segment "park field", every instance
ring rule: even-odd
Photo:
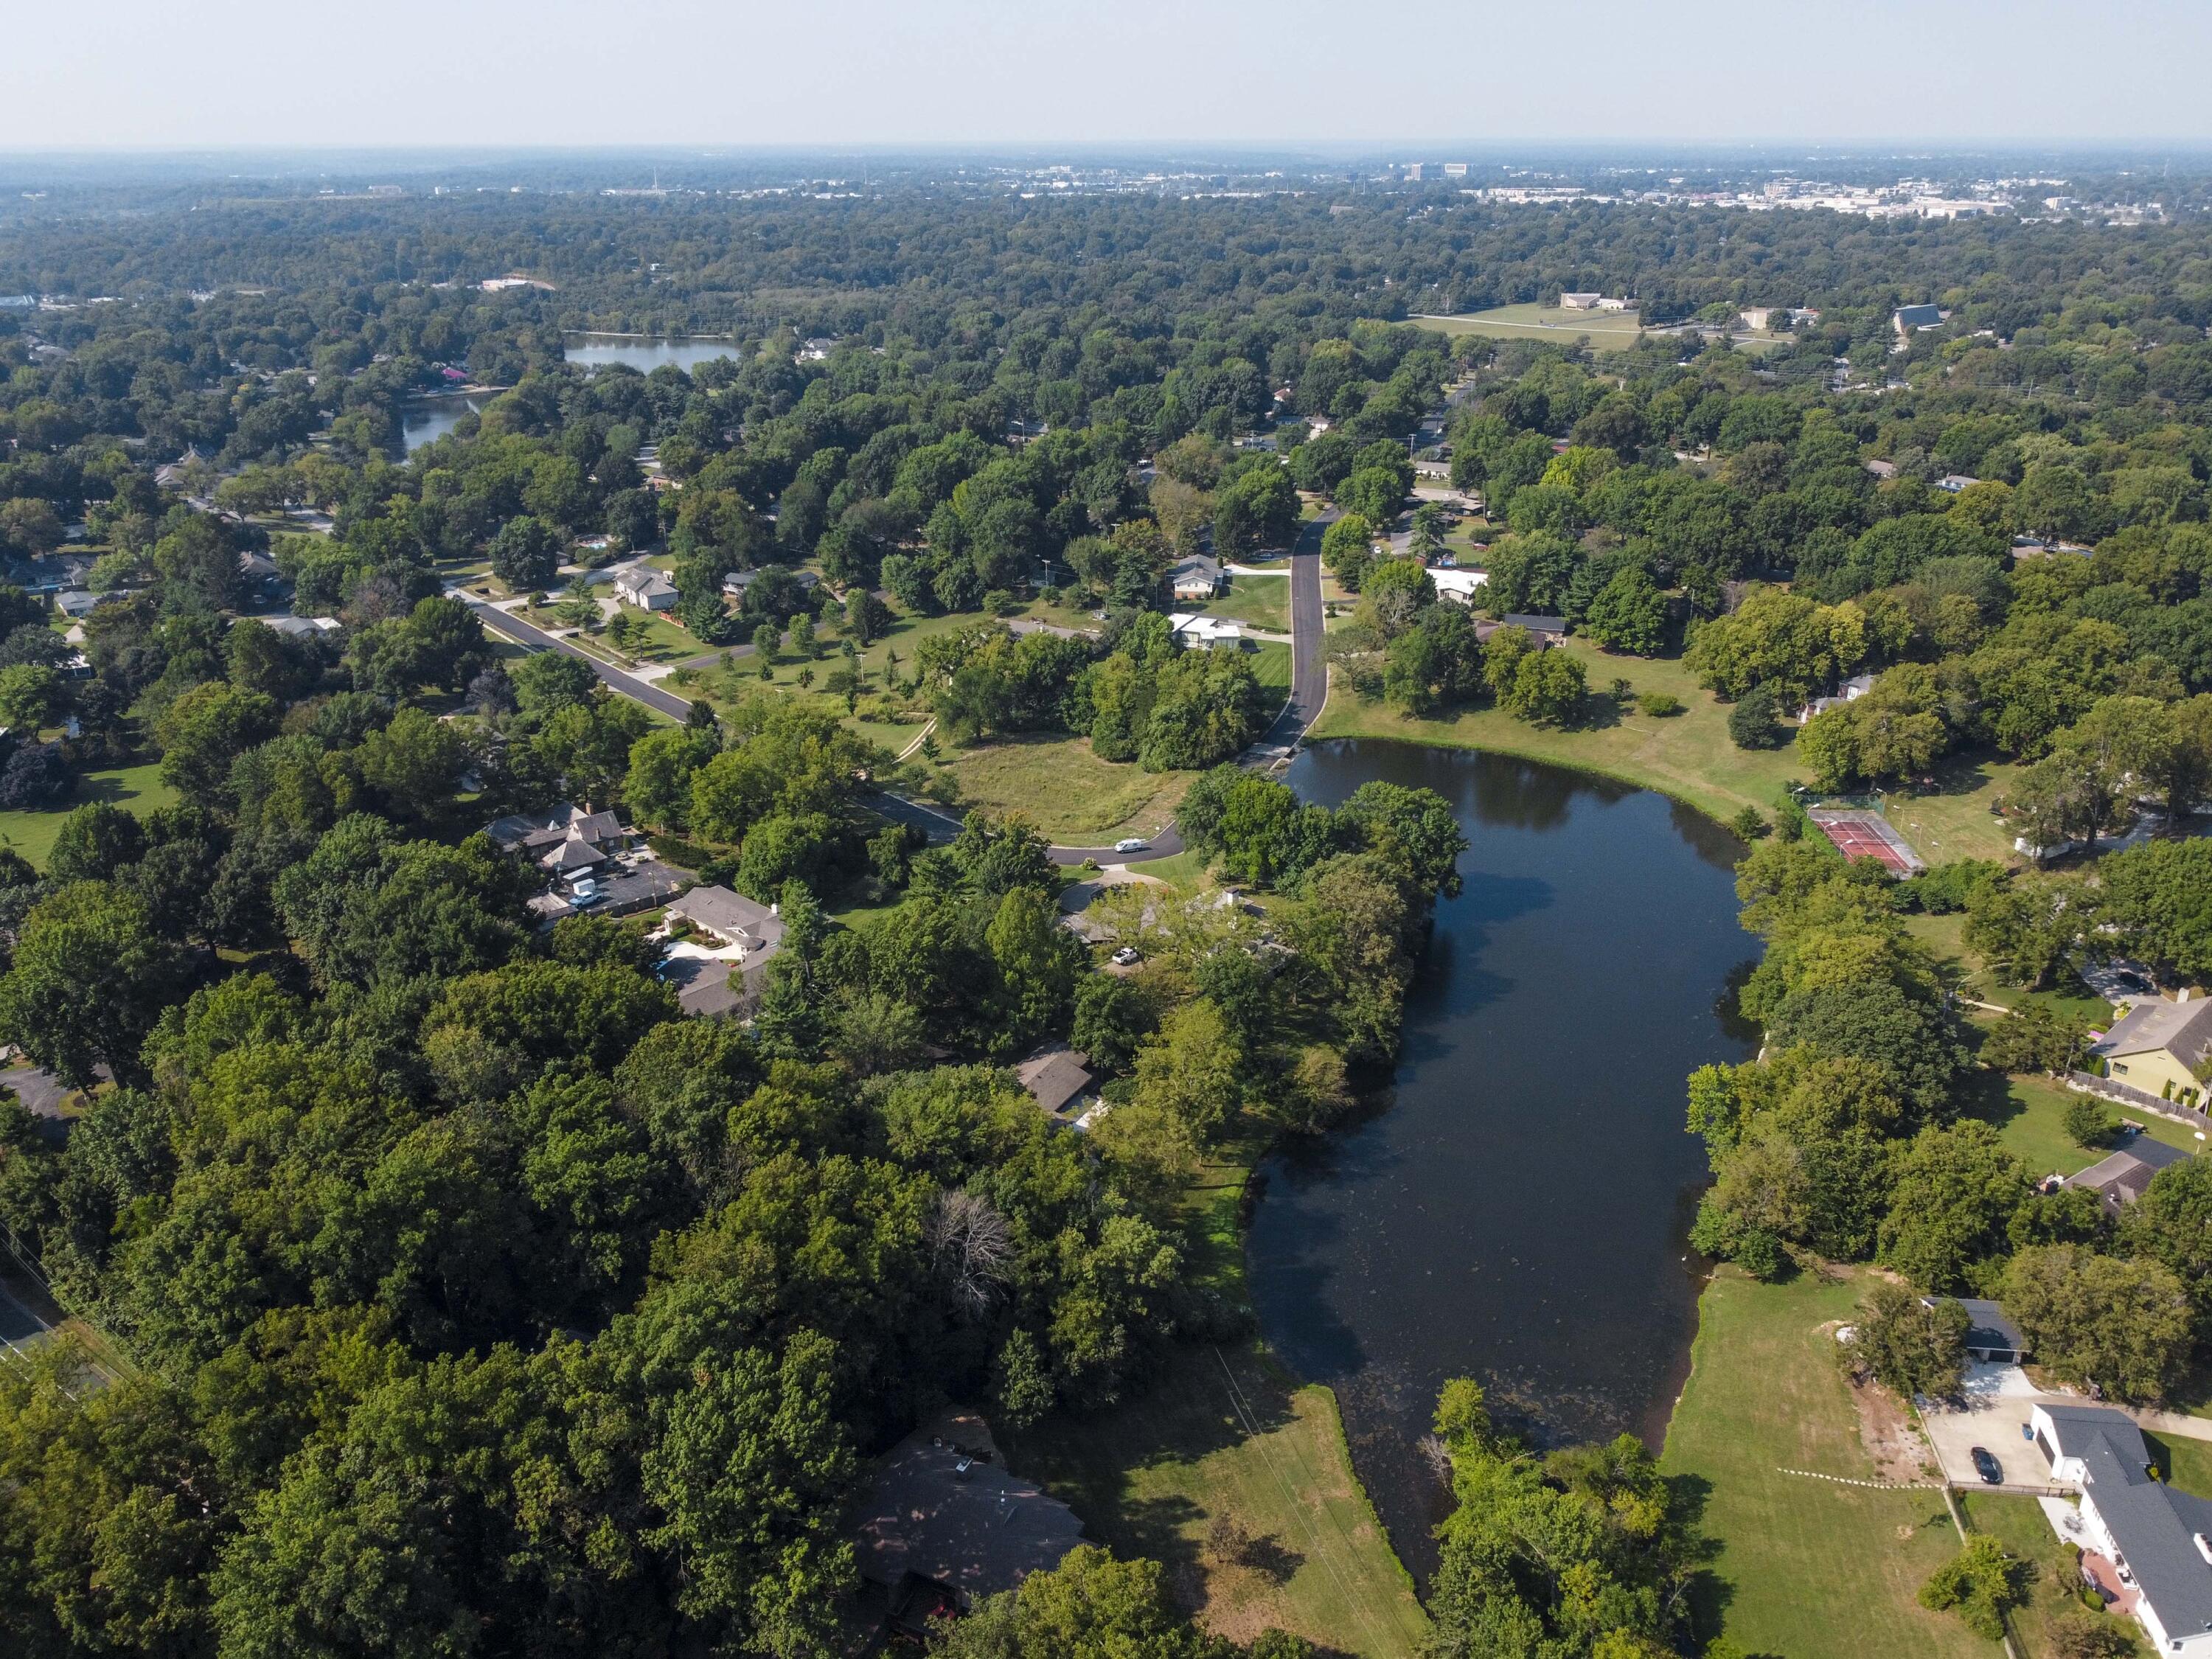
[[[1659,791],[1725,823],[1748,805],[1771,818],[1785,787],[1807,778],[1795,755],[1795,727],[1778,749],[1754,751],[1736,747],[1728,732],[1729,708],[1700,686],[1678,658],[1647,659],[1606,653],[1577,635],[1563,645],[1583,662],[1591,690],[1584,723],[1569,729],[1534,726],[1493,707],[1464,710],[1440,719],[1418,720],[1355,696],[1333,677],[1330,696],[1310,738],[1376,737],[1507,754],[1589,772]],[[1939,769],[1935,793],[1887,798],[1889,817],[1899,823],[1941,823],[1941,837],[1915,827],[1905,833],[1932,863],[1971,857],[2008,861],[2012,858],[2008,833],[1987,809],[2003,768],[1961,760]],[[1627,682],[1632,696],[1654,692],[1672,695],[1685,706],[1680,714],[1652,717],[1604,695],[1616,679]]]
[[[0,847],[9,848],[43,870],[61,823],[73,808],[98,801],[125,807],[141,816],[176,803],[177,794],[161,779],[158,761],[88,772],[80,778],[76,790],[68,799],[53,808],[0,811]]]
[[[1010,738],[944,753],[942,769],[957,787],[961,806],[979,806],[994,814],[1024,811],[1049,839],[1062,845],[1098,846],[1128,835],[1152,836],[1167,825],[1194,773],[1146,773],[1133,763],[1109,763],[1096,757],[1088,738],[1042,733]]]
[[[1936,1489],[1874,1489],[1782,1472],[1790,1468],[1862,1481],[1878,1478],[1858,1434],[1856,1407],[1833,1357],[1832,1325],[1850,1319],[1867,1282],[1859,1272],[1766,1285],[1723,1266],[1704,1291],[1690,1378],[1673,1414],[1661,1462],[1667,1474],[1700,1483],[1706,1497],[1702,1526],[1716,1544],[1709,1604],[1703,1609],[1744,1652],[1809,1659],[1858,1659],[1869,1655],[1914,1655],[1919,1659],[1995,1659],[2001,1650],[1969,1632],[1956,1618],[1923,1610],[1915,1597],[1924,1579],[1960,1545]]]
[[[1407,319],[1414,325],[1453,335],[1477,334],[1502,338],[1527,338],[1564,345],[1573,345],[1578,337],[1586,337],[1593,351],[1622,350],[1636,344],[1643,332],[1639,315],[1631,313],[1565,311],[1554,305],[1528,303],[1495,307],[1476,313],[1451,316],[1416,316]]]

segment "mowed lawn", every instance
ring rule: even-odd
[[[1151,836],[1171,822],[1176,805],[1194,774],[1184,772],[1146,773],[1133,763],[1109,763],[1095,756],[1088,738],[1038,734],[989,742],[969,749],[945,750],[944,769],[958,787],[962,806],[980,806],[994,814],[1025,811],[1048,838],[1066,846],[1103,844],[1127,835]]]
[[[1970,1113],[1995,1126],[2004,1146],[2023,1161],[2035,1177],[2054,1173],[2070,1176],[2106,1156],[2110,1148],[2082,1149],[2065,1132],[2062,1122],[2067,1106],[2084,1098],[2053,1079],[2039,1076],[2018,1076],[2006,1079],[2004,1096],[1982,1104]],[[2194,1153],[2201,1148],[2191,1129],[2184,1124],[2100,1102],[2111,1118],[2142,1125],[2148,1138]]]
[[[1917,1659],[1991,1659],[2000,1650],[1970,1633],[1954,1616],[1928,1613],[1915,1600],[1919,1585],[1960,1546],[1936,1490],[1875,1490],[1779,1473],[1784,1468],[1864,1480],[1876,1474],[1858,1437],[1855,1406],[1833,1358],[1832,1322],[1851,1318],[1867,1281],[1856,1273],[1830,1283],[1806,1276],[1783,1285],[1763,1285],[1724,1266],[1704,1291],[1691,1376],[1668,1431],[1661,1464],[1670,1475],[1693,1477],[1706,1487],[1703,1528],[1719,1547],[1711,1565],[1725,1633],[1745,1651],[1804,1659],[1863,1659],[1863,1656],[1915,1656]]]
[[[1476,334],[1501,338],[1522,338],[1571,345],[1578,336],[1588,336],[1591,349],[1601,352],[1625,349],[1636,344],[1643,330],[1637,313],[1566,311],[1554,305],[1528,303],[1494,307],[1476,313],[1444,317],[1419,316],[1408,319],[1413,325],[1452,335]]]
[[[1233,620],[1262,631],[1287,634],[1291,631],[1288,597],[1290,580],[1287,574],[1237,574],[1231,577],[1231,590],[1198,608],[1206,615]]]
[[[2071,1591],[2079,1577],[2035,1498],[2027,1495],[1971,1492],[1960,1494],[1960,1504],[1972,1530],[1996,1537],[2009,1553],[2034,1564],[2038,1571],[2026,1606],[2014,1611],[2012,1623],[2026,1659],[2057,1659],[2056,1634],[2060,1620],[2082,1613],[2082,1605]],[[2131,1635],[2140,1631],[2132,1620],[2107,1614]]]
[[[123,806],[140,816],[176,804],[177,795],[160,777],[158,761],[128,767],[104,769],[82,774],[74,793],[59,805],[48,809],[0,811],[0,847],[9,848],[43,870],[61,823],[72,808],[97,801]]]
[[[1509,754],[1605,775],[1660,790],[1724,821],[1750,804],[1770,816],[1786,784],[1804,775],[1790,744],[1771,751],[1736,748],[1727,735],[1728,708],[1699,686],[1678,659],[1611,656],[1577,637],[1562,647],[1582,660],[1593,693],[1604,694],[1615,678],[1626,678],[1636,691],[1671,693],[1686,706],[1682,714],[1656,718],[1637,712],[1632,702],[1615,708],[1608,696],[1593,696],[1594,723],[1568,730],[1534,726],[1492,706],[1465,711],[1437,720],[1417,720],[1402,715],[1379,702],[1364,702],[1334,676],[1328,702],[1311,738],[1382,737]]]

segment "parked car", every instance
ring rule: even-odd
[[[585,877],[574,880],[569,885],[568,896],[569,903],[578,908],[586,908],[599,902],[604,896],[595,878]]]
[[[1115,843],[1114,851],[1119,854],[1128,854],[1149,849],[1150,844],[1148,841],[1139,838],[1125,838]]]
[[[1114,951],[1110,959],[1114,964],[1125,967],[1133,965],[1141,960],[1140,952],[1133,946],[1123,945]]]
[[[1970,1449],[1970,1457],[1979,1477],[1986,1485],[2002,1485],[2004,1479],[2002,1465],[1985,1447],[1975,1446]]]

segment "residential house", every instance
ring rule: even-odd
[[[1182,559],[1168,573],[1174,598],[1181,601],[1204,601],[1214,598],[1221,589],[1222,572],[1220,562],[1210,556],[1196,555]]]
[[[54,599],[55,607],[72,619],[81,619],[88,616],[100,605],[126,596],[118,592],[95,593],[82,589],[66,589],[57,593]]]
[[[1520,627],[1547,645],[1559,642],[1566,637],[1569,624],[1565,618],[1558,617],[1508,612],[1504,618],[1504,625]]]
[[[2212,1656],[2212,1502],[2180,1492],[2156,1477],[2154,1457],[2140,1428],[2128,1416],[2111,1408],[2038,1402],[2028,1420],[2035,1443],[2048,1462],[2052,1482],[2078,1488],[2080,1516],[2097,1559],[2085,1557],[2083,1566],[2100,1577],[2117,1577],[2114,1589],[2136,1591],[2131,1610],[2160,1654]]]
[[[1561,292],[1559,302],[1559,308],[1566,310],[1593,310],[1596,308],[1603,296],[1597,292]]]
[[[915,1432],[880,1460],[848,1516],[859,1573],[886,1599],[890,1624],[911,1634],[922,1632],[931,1615],[967,1613],[981,1598],[1014,1589],[1030,1573],[1053,1571],[1083,1540],[1083,1524],[1070,1507],[994,1461],[987,1430],[963,1434],[957,1417],[949,1435]]]
[[[1595,308],[1601,312],[1614,313],[1626,313],[1638,311],[1641,302],[1633,297],[1601,297],[1598,301]]]
[[[725,594],[742,601],[750,586],[765,573],[760,569],[748,569],[729,572],[724,577],[722,586]],[[793,576],[803,591],[811,592],[819,586],[820,579],[817,574],[809,570],[801,569],[788,572]]]
[[[1914,332],[1940,327],[1944,319],[1944,313],[1934,303],[1903,306],[1893,313],[1893,327],[1901,339]]]
[[[1953,474],[1945,476],[1937,481],[1937,488],[1952,494],[1958,494],[1980,481],[1972,476]]]
[[[665,611],[673,609],[678,601],[678,590],[663,573],[649,566],[635,566],[617,573],[613,584],[618,599],[624,604],[652,611]]]
[[[334,617],[300,617],[295,614],[255,616],[240,619],[253,621],[289,637],[300,638],[322,635],[337,631],[342,624]]]
[[[588,812],[565,802],[538,812],[510,815],[494,821],[485,828],[487,836],[503,850],[524,854],[544,868],[560,873],[593,867],[626,843],[626,833],[613,811]]]
[[[1439,598],[1450,599],[1463,605],[1473,606],[1476,601],[1478,591],[1487,584],[1487,574],[1482,571],[1438,568],[1431,566],[1428,572]]]
[[[1876,676],[1870,674],[1861,674],[1845,680],[1835,694],[1812,699],[1796,714],[1796,723],[1802,726],[1808,723],[1818,714],[1856,701],[1872,689]]]
[[[775,905],[765,906],[720,885],[697,886],[666,907],[666,921],[687,923],[702,945],[714,955],[676,955],[663,965],[663,978],[678,987],[678,1002],[690,1015],[719,1015],[739,1012],[757,998],[765,969],[780,947],[785,930]]]
[[[794,356],[794,362],[823,362],[827,360],[836,344],[836,339],[829,337],[813,337],[803,340]]]
[[[2195,1108],[2204,1102],[2208,1076],[2212,1078],[2212,998],[2193,998],[2185,992],[2172,1002],[2153,999],[2134,1004],[2106,1035],[2091,1044],[2090,1053],[2104,1060],[2109,1075],[2135,1089]]]
[[[1995,1301],[1982,1298],[1958,1297],[1970,1321],[1964,1345],[1969,1358],[1981,1362],[2014,1364],[2025,1362],[2030,1351],[2027,1338]]]
[[[1887,481],[1894,479],[1899,474],[1899,469],[1894,462],[1884,459],[1869,459],[1863,463],[1863,467],[1866,471],[1881,480]]]
[[[1085,1106],[1095,1091],[1096,1081],[1086,1054],[1057,1040],[1041,1046],[1015,1066],[1017,1078],[1044,1111],[1058,1124],[1076,1124],[1084,1115]]]
[[[2116,1218],[2120,1211],[2141,1197],[2160,1170],[2186,1160],[2191,1154],[2136,1132],[2127,1145],[2082,1171],[2065,1179],[2065,1185],[2098,1193],[2109,1216]]]
[[[1217,649],[1225,646],[1234,648],[1242,648],[1242,626],[1236,622],[1212,617],[1174,612],[1169,618],[1173,636],[1186,648]]]

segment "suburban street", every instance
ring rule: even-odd
[[[1333,507],[1304,526],[1290,557],[1292,670],[1291,692],[1277,720],[1255,748],[1288,750],[1319,717],[1327,696],[1326,666],[1322,649],[1324,623],[1322,597],[1321,540],[1328,525],[1340,515]]]
[[[447,593],[470,605],[484,624],[532,650],[556,650],[586,661],[612,690],[680,721],[687,717],[690,702],[624,672],[515,616],[483,603],[459,590],[449,588]]]

